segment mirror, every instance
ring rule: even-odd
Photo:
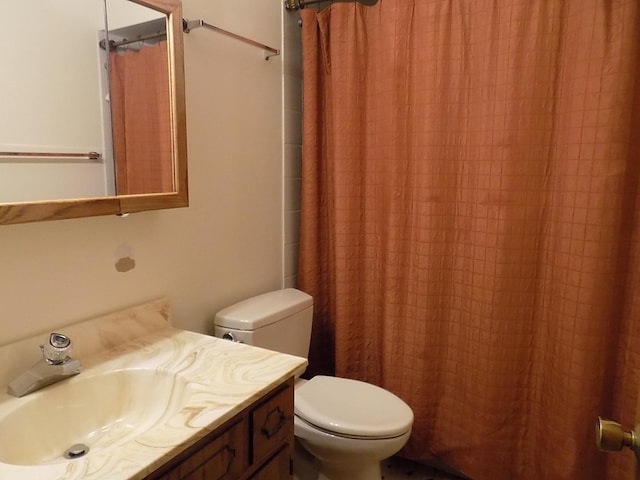
[[[98,215],[121,214],[146,210],[187,206],[186,125],[181,6],[179,0],[22,0],[11,4],[38,3],[19,12],[9,12],[0,19],[0,35],[8,35],[0,45],[0,59],[12,68],[1,75],[6,83],[0,91],[0,104],[7,106],[0,120],[0,224],[7,224]],[[141,77],[140,70],[150,70],[149,64],[130,70],[128,56],[138,62],[148,52],[152,52],[159,66],[152,75],[163,80],[154,88],[132,84],[126,79]],[[81,40],[70,35],[71,28],[65,28],[70,22],[81,26]],[[160,132],[148,137],[149,126]],[[152,89],[159,92],[153,98],[147,95]],[[119,77],[124,86],[113,86]],[[145,101],[136,92],[144,92]]]

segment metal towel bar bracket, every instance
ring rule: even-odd
[[[280,54],[280,50],[276,49],[255,41],[208,23],[202,20],[183,20],[183,31],[189,34],[191,30],[202,27],[212,30],[248,44],[265,50],[265,59],[268,60],[271,56],[276,56]]]

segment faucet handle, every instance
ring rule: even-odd
[[[71,339],[66,335],[54,332],[50,334],[48,343],[44,345],[41,345],[43,355],[48,362],[52,364],[60,364],[65,362],[72,347]]]

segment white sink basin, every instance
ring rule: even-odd
[[[127,369],[110,372],[84,375],[80,374],[15,401],[15,407],[8,410],[0,419],[0,462],[15,465],[35,465],[68,462],[64,455],[68,448],[76,444],[84,444],[89,447],[88,455],[130,441],[154,426],[165,417],[172,415],[181,408],[183,396],[187,382],[177,375],[151,369]]]

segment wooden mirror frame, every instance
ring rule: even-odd
[[[0,225],[106,215],[118,215],[150,210],[184,207],[188,206],[187,152],[184,66],[183,27],[182,9],[180,0],[128,0],[134,3],[156,10],[167,15],[167,47],[169,64],[170,90],[170,109],[175,191],[170,193],[140,194],[48,201],[9,203],[0,204]]]

